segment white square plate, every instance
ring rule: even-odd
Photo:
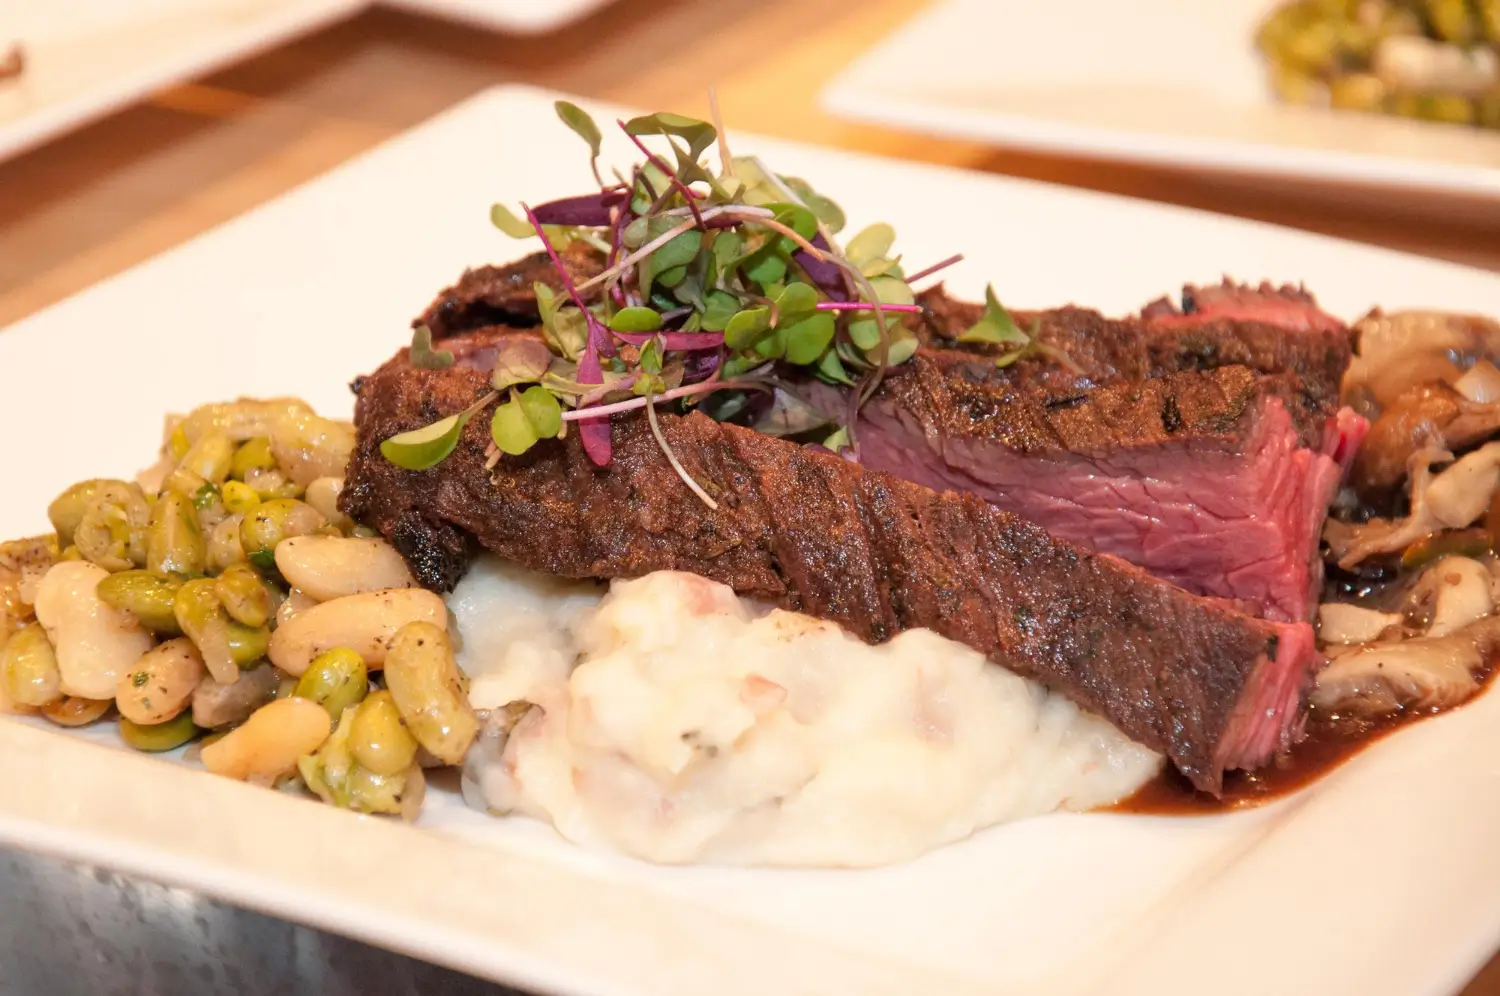
[[[1066,814],[999,828],[900,867],[860,872],[658,868],[576,849],[539,824],[472,813],[451,793],[433,792],[418,828],[359,817],[124,751],[108,728],[77,736],[12,718],[0,724],[0,841],[142,874],[497,979],[580,996],[1148,993],[1157,996],[1283,992],[1415,996],[1455,991],[1500,939],[1500,695],[1489,694],[1467,708],[1389,737],[1301,795],[1257,811],[1195,819]],[[467,265],[511,259],[526,250],[489,226],[491,201],[543,200],[589,188],[588,153],[554,118],[549,93],[508,87],[489,92],[270,204],[0,333],[0,418],[7,427],[0,536],[44,530],[46,501],[76,478],[129,474],[156,450],[163,412],[241,394],[299,394],[332,413],[351,409],[346,383],[408,340],[408,320]],[[1122,312],[1183,283],[1230,273],[1248,279],[1307,280],[1334,313],[1428,304],[1500,314],[1500,277],[1242,221],[1115,198],[736,135],[732,145],[810,181],[843,204],[855,227],[880,218],[894,223],[910,266],[965,251],[949,282],[968,296],[992,280],[1003,299],[1023,308],[1077,301]],[[605,158],[629,162],[624,138],[609,136]],[[629,112],[600,107],[601,122]]]
[[[170,83],[199,74],[317,28],[363,7],[369,0],[0,0],[0,50],[14,41],[24,46],[25,72],[15,80],[0,81],[0,160],[124,105]]]
[[[1361,185],[1500,201],[1500,132],[1371,116],[1279,106],[1270,99],[1252,36],[1261,17],[1275,5],[1271,0],[947,0],[928,9],[845,70],[826,90],[823,98],[830,110],[862,120],[1020,149],[1166,166],[1202,172]]]
[[[610,0],[382,0],[385,4],[433,16],[465,21],[481,27],[514,34],[541,34],[555,30],[584,17],[606,4]]]

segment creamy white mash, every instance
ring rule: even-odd
[[[688,574],[664,572],[602,588],[545,578],[487,558],[476,565],[450,600],[464,644],[458,659],[472,680],[470,695],[476,707],[496,711],[465,767],[465,797],[492,812],[526,814],[551,822],[567,839],[661,863],[703,862],[799,866],[862,866],[901,861],[994,824],[1054,811],[1090,809],[1125,797],[1160,770],[1161,757],[1061,697],[998,667],[967,647],[921,629],[872,648],[827,622],[746,602],[722,585]]]

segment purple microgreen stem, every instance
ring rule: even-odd
[[[669,351],[687,351],[716,349],[724,343],[723,332],[654,332],[634,333],[611,330],[611,334],[617,338],[636,346],[644,345],[654,338],[659,337],[663,340],[663,348]]]
[[[686,205],[690,208],[698,226],[702,227],[703,219],[695,202],[697,195],[681,182],[675,171],[669,167],[664,160],[652,153],[639,137],[628,132],[624,120],[616,120],[621,129],[649,160],[654,165],[666,176],[669,182],[683,195]]]
[[[963,260],[965,256],[961,253],[953,255],[918,272],[905,278],[905,282],[910,285]]]

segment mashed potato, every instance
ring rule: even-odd
[[[494,812],[527,814],[551,822],[567,839],[661,863],[705,862],[797,866],[866,866],[903,860],[995,824],[1061,809],[1080,810],[1108,804],[1132,792],[1158,771],[1162,758],[1066,700],[996,666],[969,648],[924,630],[908,632],[880,647],[867,646],[829,623],[743,601],[725,586],[686,574],[664,572],[602,588],[557,582],[486,558],[461,583],[451,602],[464,643],[459,660],[472,679],[470,695],[477,708],[495,710],[465,769],[465,798]]]

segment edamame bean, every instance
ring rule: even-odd
[[[180,460],[181,467],[216,485],[222,484],[229,475],[236,448],[233,442],[222,432],[212,431],[200,437]]]
[[[236,450],[231,460],[231,475],[242,483],[249,472],[255,470],[267,471],[275,468],[276,463],[271,451],[269,438],[265,436],[258,436],[247,441]]]
[[[364,660],[357,652],[345,647],[336,647],[317,656],[298,680],[294,695],[321,703],[336,723],[346,709],[364,699],[368,691],[368,673]]]
[[[245,517],[241,526],[240,543],[247,556],[252,557],[264,551],[270,556],[279,542],[286,538],[311,534],[324,525],[326,520],[315,509],[303,502],[288,498],[276,498],[263,503],[252,513]]]
[[[0,650],[0,674],[7,684],[7,690],[11,700],[22,705],[38,708],[52,704],[62,698],[61,679],[55,652],[42,625],[33,622],[13,634]]]
[[[222,606],[235,621],[252,628],[265,626],[269,621],[272,610],[270,594],[259,574],[242,562],[225,569],[216,580],[216,593]]]
[[[139,486],[122,481],[102,481],[73,533],[73,539],[83,557],[109,571],[124,570],[145,565],[146,550],[145,535],[151,511]]]
[[[416,755],[418,744],[406,727],[389,691],[381,690],[369,695],[359,706],[350,731],[349,746],[356,761],[363,767],[379,775],[390,776],[398,774],[412,765]]]
[[[128,612],[147,628],[160,635],[175,636],[181,633],[174,612],[174,601],[183,581],[142,570],[115,572],[99,582],[97,593],[100,599],[111,606]]]
[[[123,741],[136,750],[152,753],[170,751],[192,740],[197,731],[190,712],[181,712],[174,718],[152,725],[137,724],[122,715],[119,720],[119,732]]]
[[[197,575],[203,573],[206,563],[206,546],[193,503],[181,494],[169,491],[161,495],[152,511],[146,535],[146,569],[157,574]]]

